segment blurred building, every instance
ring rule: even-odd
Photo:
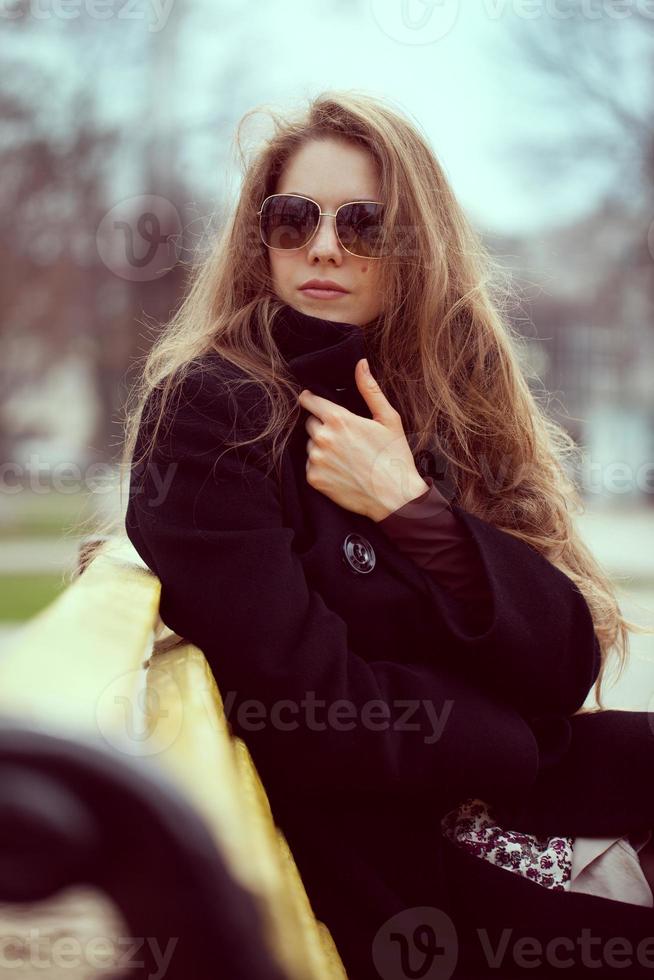
[[[654,506],[654,308],[653,299],[654,259],[648,248],[648,229],[642,213],[627,211],[622,203],[608,200],[600,209],[568,226],[551,228],[525,238],[505,238],[496,245],[500,254],[509,256],[523,297],[521,305],[534,324],[527,332],[531,368],[552,395],[551,412],[584,448],[587,457],[581,481],[586,498],[610,507],[627,501]]]

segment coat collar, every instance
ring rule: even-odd
[[[276,315],[273,325],[273,333],[277,346],[289,369],[301,386],[344,407],[358,415],[371,418],[370,410],[357,388],[354,373],[357,362],[368,355],[364,327],[350,323],[330,321],[303,313],[286,304]]]
[[[363,327],[349,323],[330,321],[302,313],[286,303],[275,316],[272,329],[277,346],[289,369],[301,386],[344,407],[358,415],[370,419],[372,415],[365,400],[358,390],[354,375],[355,367],[359,359],[370,356],[365,334],[377,321]],[[430,450],[423,450],[416,463],[423,478],[430,476],[437,482],[440,492],[450,501],[455,493],[446,460],[435,443]],[[299,419],[304,419],[308,413],[304,408]]]

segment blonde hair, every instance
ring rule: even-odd
[[[276,313],[283,305],[272,289],[267,249],[259,239],[257,212],[264,198],[276,190],[278,179],[292,155],[310,139],[339,139],[369,151],[378,167],[380,198],[386,205],[384,236],[392,254],[383,260],[382,315],[366,339],[373,373],[412,436],[414,456],[437,443],[449,469],[458,505],[533,547],[570,578],[588,602],[603,659],[594,696],[602,709],[601,688],[610,651],[617,655],[621,675],[628,658],[628,631],[653,632],[622,617],[613,584],[579,536],[571,515],[583,511],[583,501],[565,466],[575,465],[578,450],[569,434],[549,416],[528,386],[524,342],[506,317],[506,273],[490,255],[464,214],[427,139],[404,113],[364,92],[329,90],[310,100],[307,107],[282,117],[269,109],[274,128],[248,161],[241,144],[241,129],[258,108],[244,114],[235,139],[244,176],[238,203],[207,258],[189,270],[189,282],[183,302],[155,342],[144,363],[126,415],[121,473],[131,472],[138,429],[146,401],[156,389],[156,416],[147,450],[151,450],[168,401],[199,357],[214,349],[246,375],[236,386],[256,382],[267,402],[264,428],[251,439],[230,443],[235,446],[270,438],[272,462],[279,476],[283,448],[301,409],[296,398],[299,389],[277,350],[270,330]],[[112,524],[101,530],[125,535],[123,524]],[[489,481],[488,474],[500,474],[501,482]]]

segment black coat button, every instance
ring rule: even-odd
[[[374,549],[368,540],[363,536],[357,533],[349,533],[345,539],[342,546],[343,554],[343,561],[347,563],[355,572],[362,574],[366,574],[372,571],[375,566],[376,559]]]

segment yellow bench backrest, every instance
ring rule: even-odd
[[[229,734],[222,699],[206,658],[199,649],[168,631],[158,614],[161,584],[126,540],[105,542],[83,573],[23,628],[0,662],[0,711],[40,729],[73,737],[100,736],[118,750],[149,759],[173,779],[204,819],[234,877],[253,894],[261,911],[271,955],[283,967],[291,980],[346,980],[346,972],[327,927],[315,918],[298,870],[282,831],[275,824],[266,793],[244,741]]]

